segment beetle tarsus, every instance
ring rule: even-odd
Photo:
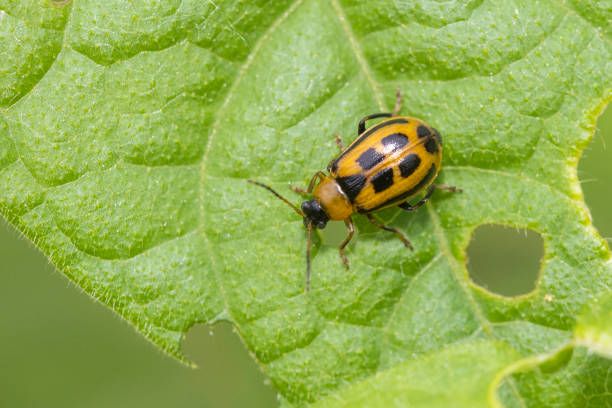
[[[296,186],[291,185],[290,188],[292,191],[302,196],[308,196],[309,193],[308,193],[306,189]]]
[[[341,136],[338,134],[336,134],[335,137],[335,142],[337,146],[340,151],[340,152],[344,151],[344,145]]]
[[[347,257],[345,253],[345,249],[353,237],[354,233],[354,225],[350,217],[345,220],[345,224],[349,233],[347,235],[339,247],[339,254],[342,260],[343,264],[348,271],[349,267],[349,262]]]
[[[397,237],[401,240],[405,247],[411,250],[415,250],[411,242],[405,235],[405,234],[395,227],[391,227],[386,225],[380,221],[374,216],[371,214],[366,214],[366,216],[371,223],[377,227],[386,231],[394,233]]]
[[[349,262],[348,258],[345,253],[344,250],[340,250],[340,257],[343,265],[346,270],[349,270],[350,268]]]
[[[435,189],[455,193],[462,193],[463,191],[462,189],[455,186],[448,185],[444,184],[435,184]]]
[[[398,88],[397,87],[396,94],[396,99],[394,108],[392,114],[394,116],[398,116],[399,112],[401,111],[402,105],[402,97],[401,90]]]

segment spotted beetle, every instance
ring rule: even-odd
[[[433,183],[440,171],[442,155],[442,138],[438,131],[419,119],[398,115],[401,105],[401,95],[398,89],[393,112],[376,113],[363,117],[358,124],[358,136],[347,148],[343,147],[340,137],[336,135],[336,141],[341,153],[331,161],[327,168],[328,174],[320,170],[313,176],[306,190],[293,187],[294,192],[304,195],[313,195],[312,199],[304,201],[299,208],[269,186],[253,180],[248,181],[269,191],[292,208],[303,220],[308,233],[306,255],[306,291],[310,289],[312,228],[324,229],[330,220],[343,220],[349,233],[339,246],[339,254],[345,267],[350,266],[344,250],[354,235],[354,226],[351,216],[355,213],[364,214],[370,222],[379,228],[394,233],[408,249],[413,249],[411,242],[400,230],[383,223],[371,213],[392,206],[396,206],[406,211],[415,211],[426,203],[436,189],[454,192],[461,192],[457,187]],[[424,196],[414,204],[410,204],[407,199],[425,190]],[[366,129],[366,122],[378,118],[387,118],[376,125]]]

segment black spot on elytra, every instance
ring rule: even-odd
[[[369,128],[364,132],[345,150],[342,153],[335,161],[339,161],[350,152],[354,149],[361,145],[370,135],[379,130],[385,127],[391,126],[397,124],[406,124],[410,122],[406,119],[402,118],[393,118],[395,119],[390,119]]]
[[[434,137],[430,137],[425,143],[425,147],[428,152],[434,154],[432,153],[436,153],[438,150],[438,145],[436,140]]]
[[[416,154],[412,153],[404,158],[400,163],[399,166],[401,176],[405,178],[409,176],[414,173],[414,172],[418,167],[420,165],[421,161],[420,157]]]
[[[431,131],[427,127],[423,125],[419,125],[417,128],[417,134],[419,138],[422,138],[427,137],[431,135]]]
[[[367,170],[371,169],[383,160],[385,156],[374,149],[373,148],[369,148],[358,157],[357,161],[363,170]]]
[[[345,177],[340,177],[336,179],[341,188],[351,202],[355,201],[354,200],[364,187],[366,181],[364,176],[358,174],[354,175]]]
[[[424,178],[416,185],[411,189],[403,193],[403,194],[397,197],[401,199],[409,197],[417,193],[430,183],[433,177],[436,173],[436,168],[435,164],[432,164],[429,169]]]
[[[361,212],[372,212],[384,207],[392,203],[400,203],[404,201],[408,198],[419,192],[429,184],[436,173],[436,168],[435,164],[432,164],[423,179],[416,185],[411,189],[391,198],[378,206],[371,208],[366,211],[361,210]]]
[[[385,151],[390,153],[391,152],[399,149],[403,147],[408,144],[408,137],[401,133],[397,133],[386,136],[380,141],[385,147]]]
[[[381,192],[387,189],[393,185],[393,168],[387,168],[377,173],[377,174],[372,177],[372,182],[375,192]]]

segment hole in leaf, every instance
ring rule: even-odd
[[[609,201],[612,196],[612,183],[610,179],[612,175],[612,109],[608,108],[598,120],[598,127],[593,140],[587,148],[579,165],[578,172],[587,205],[592,215],[593,223],[603,237],[612,242],[612,214]]]
[[[539,271],[540,263],[543,253],[543,243],[539,234],[530,230],[518,230],[496,225],[484,225],[477,228],[474,233],[467,251],[468,259],[468,270],[471,278],[474,282],[490,291],[503,296],[515,296],[529,293],[535,289]]]
[[[198,324],[193,326],[189,331],[182,345],[182,350],[189,360],[194,362],[198,365],[199,379],[210,390],[216,390],[212,399],[219,401],[224,401],[224,406],[238,407],[243,406],[273,406],[277,404],[275,391],[269,384],[255,362],[249,355],[245,347],[231,324],[227,322],[220,322],[213,325]]]

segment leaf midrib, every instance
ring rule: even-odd
[[[380,111],[385,112],[389,110],[384,101],[384,98],[379,85],[374,78],[372,71],[366,59],[362,49],[353,32],[351,27],[341,6],[337,0],[332,0],[331,2],[339,22],[348,40],[359,66],[366,78],[378,105]]]

